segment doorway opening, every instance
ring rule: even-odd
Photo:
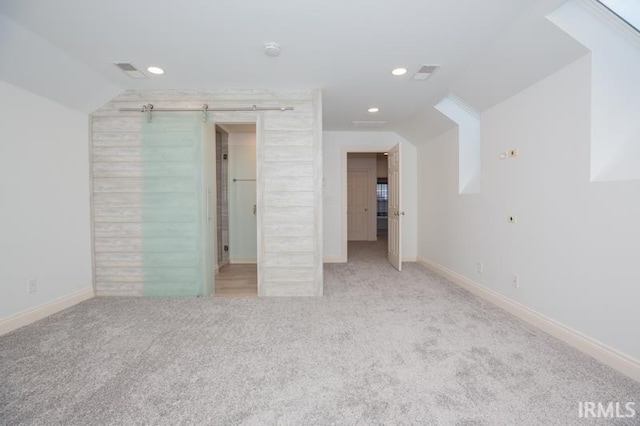
[[[377,202],[376,207],[376,214],[377,220],[376,225],[376,232],[378,239],[382,238],[386,239],[388,235],[388,204],[389,199],[388,182],[388,154],[378,153],[377,156],[377,170],[378,168],[376,187],[376,198]]]
[[[216,130],[216,244],[217,250],[214,296],[236,296],[253,297],[257,296],[257,202],[256,123],[243,124],[235,123],[216,123]]]
[[[345,222],[346,232],[343,233],[343,248],[347,261],[362,260],[381,260],[388,258],[390,263],[400,271],[401,267],[399,248],[399,212],[396,216],[398,206],[390,201],[399,200],[399,160],[392,163],[396,167],[392,172],[387,151],[373,149],[369,151],[359,148],[358,152],[354,152],[350,149],[345,149],[345,163],[344,172],[346,185],[345,192],[346,215]],[[396,146],[392,148],[395,161],[399,159],[399,148]],[[390,173],[394,176],[393,180],[398,185],[390,185]],[[391,221],[395,231],[389,232]]]

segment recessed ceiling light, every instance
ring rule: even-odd
[[[147,68],[147,71],[153,74],[159,75],[164,74],[164,70],[161,68],[155,66],[151,66]]]
[[[394,76],[401,76],[406,74],[407,73],[407,69],[405,68],[397,68],[391,71]]]
[[[377,107],[372,107],[368,109],[368,112],[371,113],[375,113],[379,112],[379,108]]]
[[[280,55],[281,49],[280,45],[272,42],[273,43],[266,43],[264,46],[264,53],[268,56],[272,57],[276,57]]]

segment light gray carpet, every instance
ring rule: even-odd
[[[640,404],[640,385],[449,283],[417,265],[408,263],[400,275],[387,264],[379,244],[357,243],[350,246],[350,264],[326,265],[324,299],[282,299],[96,298],[0,338],[0,424],[61,424],[68,425],[123,424],[318,424],[542,425],[639,424],[639,419],[595,420],[578,419],[578,401],[634,401]]]

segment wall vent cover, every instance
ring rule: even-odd
[[[125,62],[116,62],[115,65],[126,74],[129,78],[136,79],[145,79],[149,78],[148,76],[135,68],[132,64]]]
[[[413,76],[413,80],[425,80],[429,78],[432,73],[436,71],[439,67],[441,65],[422,65],[418,72]]]

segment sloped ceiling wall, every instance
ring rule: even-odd
[[[433,1],[421,7],[419,32],[424,36],[409,43],[402,35],[389,34],[382,51],[372,57],[348,44],[334,43],[331,61],[338,54],[350,59],[350,66],[331,73],[331,79],[324,74],[328,66],[308,67],[309,63],[326,63],[326,56],[291,51],[279,59],[299,62],[279,62],[281,73],[273,75],[272,64],[259,52],[260,40],[248,52],[261,66],[227,82],[223,88],[235,88],[262,82],[270,89],[279,84],[299,85],[304,80],[305,88],[316,87],[325,93],[324,106],[325,130],[339,130],[353,118],[344,98],[353,87],[361,87],[356,96],[360,111],[366,115],[365,105],[385,99],[381,104],[385,120],[390,119],[388,127],[379,130],[394,131],[417,146],[455,125],[432,107],[449,93],[454,93],[481,112],[519,92],[588,53],[586,49],[544,18],[560,4],[559,0],[523,1],[516,3],[486,3],[480,10],[484,13],[453,31],[446,18],[439,27],[433,23],[433,15],[438,13],[450,20],[462,18],[448,16],[444,2]],[[181,49],[177,54],[171,49],[183,43],[150,43],[148,39],[129,38],[112,22],[105,28],[103,18],[99,35],[91,33],[91,14],[80,14],[69,21],[61,11],[49,21],[42,21],[42,5],[8,2],[0,19],[0,79],[80,111],[93,111],[131,85],[139,85],[138,89],[153,88],[159,84],[165,89],[186,89],[185,82],[210,82],[196,88],[208,88],[225,80],[210,78],[216,68],[212,63],[213,47],[205,48],[209,62],[202,62],[197,51]],[[187,79],[176,71],[162,80],[125,80],[107,60],[96,61],[90,50],[93,40],[97,43],[94,50],[109,47],[111,59],[130,60],[121,56],[133,43],[150,57],[165,57],[165,61],[175,61],[177,55],[186,63],[201,65],[190,69]],[[396,58],[408,58],[411,45],[422,42],[430,34],[418,58],[437,60],[439,56],[431,51],[434,46],[450,51],[465,52],[461,55],[445,56],[450,59],[426,82],[407,81],[385,88],[369,78],[371,74],[389,79],[385,58],[390,55]],[[371,62],[385,67],[355,73],[353,67]],[[490,33],[482,26],[474,26],[478,20],[502,23]],[[326,5],[342,21],[349,21],[350,15],[336,6]],[[315,9],[295,6],[288,17],[295,21],[295,11],[303,9],[308,20]],[[399,7],[390,8],[396,18],[412,13]],[[498,16],[507,14],[509,18],[506,29]],[[236,48],[225,55],[239,55],[245,50]],[[69,31],[61,32],[57,25],[70,24]],[[331,37],[346,38],[348,34],[330,32]],[[476,37],[469,37],[471,27],[477,28]],[[183,83],[176,87],[164,87],[174,81]],[[78,33],[76,38],[68,35],[75,27]],[[58,38],[43,38],[45,34],[57,34]],[[360,47],[369,49],[372,42],[367,41]],[[261,74],[270,78],[257,80]],[[237,56],[241,63],[248,58]],[[515,9],[507,13],[505,6]],[[39,27],[48,25],[48,32]]]
[[[512,22],[508,29],[497,38],[484,50],[477,52],[476,56],[469,58],[465,71],[456,76],[446,92],[440,93],[433,105],[449,93],[453,93],[481,112],[511,97],[588,54],[589,50],[552,23],[545,17],[557,7],[547,2],[542,1],[532,6],[535,10]],[[457,125],[438,112],[432,105],[427,105],[395,129],[400,135],[414,144],[419,145]]]
[[[122,91],[119,87],[109,82],[85,64],[46,40],[1,14],[0,15],[0,79],[8,83],[49,99],[74,110],[87,113],[92,112]]]

